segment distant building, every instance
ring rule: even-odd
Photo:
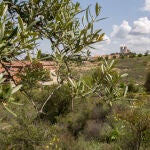
[[[31,64],[31,62],[27,61],[13,61],[11,62],[3,62],[3,63],[9,72],[9,74],[7,73],[4,67],[0,64],[0,73],[4,73],[5,71],[5,78],[9,80],[10,79],[11,81],[10,76],[11,75],[14,79],[15,81],[19,81],[17,74],[20,72],[22,72],[25,67]],[[56,69],[55,64],[55,62],[49,61],[40,61],[40,62],[44,69],[49,70],[54,70]]]
[[[131,52],[127,47],[128,46],[123,45],[125,46],[121,46],[120,49],[120,54],[124,54],[122,55],[127,54]]]

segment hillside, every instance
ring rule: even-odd
[[[141,56],[143,57],[128,58],[120,59],[116,59],[116,64],[117,68],[118,68],[124,73],[128,73],[128,75],[127,80],[130,81],[134,81],[140,84],[143,84],[145,81],[146,76],[148,71],[150,71],[150,56]]]
[[[114,59],[115,61],[115,67],[119,69],[119,71],[123,73],[127,73],[129,75],[124,79],[129,82],[132,81],[133,81],[139,84],[144,84],[146,77],[147,74],[150,70],[150,54],[149,56],[145,56],[139,57],[138,56],[133,58],[128,58],[126,57],[122,59],[123,58],[118,58]],[[81,74],[87,74],[91,72],[91,70],[96,69],[99,65],[100,67],[101,61],[96,61],[94,62],[88,62],[84,63],[80,66],[75,67],[77,72]],[[110,59],[109,61],[111,61]]]

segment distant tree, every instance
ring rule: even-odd
[[[114,59],[118,58],[114,55],[113,58]]]
[[[144,86],[145,87],[147,92],[150,92],[150,71],[147,75],[147,76]]]
[[[138,57],[141,57],[144,56],[140,53],[139,55],[138,53]]]
[[[107,60],[110,58],[107,56],[104,58]]]
[[[103,59],[103,57],[99,56],[97,59],[97,61],[102,61]]]
[[[122,55],[122,56],[119,57],[122,59],[124,59],[126,57]]]
[[[144,54],[144,56],[148,56],[149,55],[149,51],[147,50]]]
[[[133,52],[129,53],[129,58],[133,58],[136,57],[136,53],[131,53]]]

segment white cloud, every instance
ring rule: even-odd
[[[108,53],[119,52],[120,50],[120,45],[124,44],[130,49],[134,52],[140,53],[144,53],[146,50],[150,49],[150,19],[147,17],[141,17],[143,18],[139,18],[131,23],[133,25],[129,25],[128,21],[125,21],[125,20],[119,25],[113,25],[112,29],[112,33],[109,35],[111,36],[107,35],[104,37],[104,41],[96,44],[93,46],[97,49],[95,50],[93,50],[92,53],[93,55],[100,54],[104,54]]]
[[[121,38],[125,38],[130,32],[132,28],[131,27],[128,22],[124,20],[120,26],[116,25],[113,26],[113,30],[111,34],[111,37]]]
[[[96,55],[101,54],[102,55],[103,54],[110,53],[110,49],[108,48],[111,43],[111,40],[109,36],[105,34],[104,39],[104,41],[102,41],[93,45],[93,47],[96,49],[92,49],[91,52],[92,55]]]
[[[144,18],[139,18],[139,19],[133,22],[133,28],[131,32],[131,34],[129,34],[126,38],[126,44],[133,49],[135,49],[136,52],[144,52],[148,49],[150,49],[150,20],[146,17],[142,17]]]
[[[134,21],[133,22],[133,26],[130,26],[128,22],[127,21],[123,21],[121,25],[115,25],[113,26],[113,30],[111,34],[111,46],[113,47],[117,47],[116,51],[120,50],[119,49],[119,45],[124,44],[125,44],[129,47],[127,48],[134,50],[136,52],[144,52],[148,49],[150,49],[150,19],[149,21],[148,17],[142,17],[144,18],[140,18]]]
[[[141,9],[144,11],[150,11],[150,0],[145,0],[145,3],[143,8]]]
[[[146,17],[142,17],[144,18],[139,18],[138,20],[133,22],[134,26],[133,24],[133,30],[132,31],[136,33],[143,34],[150,34],[150,20]]]
[[[104,42],[103,40],[104,44],[105,44],[109,45],[111,42],[111,40],[109,36],[107,35],[104,36]]]
[[[131,46],[134,47],[132,46],[139,47],[144,47],[142,48],[147,47],[149,46],[150,49],[150,36],[146,36],[134,35],[129,35],[126,39],[126,43]]]

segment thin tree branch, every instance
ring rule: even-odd
[[[53,90],[53,91],[48,97],[42,106],[39,112],[42,113],[44,113],[43,110],[45,106],[50,99],[54,93],[54,92],[58,90],[62,85],[60,84],[58,87]]]

